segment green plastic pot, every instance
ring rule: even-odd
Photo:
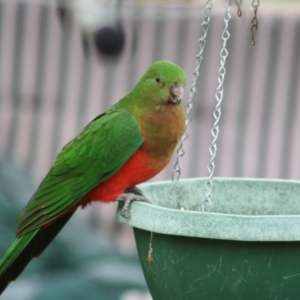
[[[260,299],[287,300],[300,299],[300,181],[219,178],[214,179],[211,212],[201,212],[201,204],[205,196],[206,191],[204,186],[206,179],[197,178],[172,182],[171,181],[145,184],[140,186],[144,194],[154,203],[152,204],[134,202],[131,207],[131,218],[125,219],[117,214],[118,220],[133,227],[141,265],[150,291],[154,300],[205,299],[244,299],[255,300]]]

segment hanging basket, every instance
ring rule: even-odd
[[[131,218],[125,219],[117,213],[117,220],[133,227],[140,260],[147,283],[154,300],[195,299],[298,299],[300,290],[300,181],[214,178],[213,205],[210,212],[201,212],[201,206],[205,192],[205,178],[143,184],[141,190],[154,204],[134,202],[131,207]]]

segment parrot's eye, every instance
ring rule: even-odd
[[[161,80],[159,76],[155,76],[157,77],[155,79],[157,83],[160,83]]]

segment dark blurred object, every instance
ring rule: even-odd
[[[123,52],[125,44],[125,35],[122,24],[119,19],[119,6],[116,6],[115,11],[112,15],[111,10],[104,5],[99,3],[99,7],[101,7],[101,11],[105,14],[106,10],[108,16],[105,20],[101,20],[101,15],[99,15],[99,20],[95,21],[92,26],[84,23],[83,19],[79,18],[80,12],[69,2],[65,1],[65,3],[60,3],[57,9],[58,18],[64,30],[68,30],[68,26],[71,26],[73,19],[77,22],[81,29],[82,43],[83,53],[88,57],[91,53],[91,47],[95,47],[95,49],[99,55],[105,58],[117,58]],[[94,9],[98,9],[97,5]]]
[[[99,29],[95,32],[94,36],[94,40],[96,48],[99,54],[110,57],[119,56],[124,48],[125,42],[125,37],[124,32],[121,26],[122,25],[118,25],[114,27],[110,26],[106,26]]]
[[[65,8],[61,6],[57,7],[57,13],[59,20],[62,25],[63,27],[67,21],[66,19],[67,17],[67,12],[66,8]]]
[[[2,300],[22,299],[26,300],[77,299],[107,299],[112,300],[119,299],[124,292],[131,289],[146,290],[146,284],[137,258],[128,257],[121,254],[116,247],[102,243],[97,237],[96,232],[74,215],[65,227],[40,257],[30,263],[14,284],[9,286],[2,296]],[[9,162],[0,160],[0,257],[4,254],[15,238],[15,219],[26,202],[34,191],[33,185],[29,180],[28,174]]]

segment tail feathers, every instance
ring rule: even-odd
[[[36,235],[38,233],[39,229],[36,230],[18,238],[15,241],[8,250],[3,257],[0,262],[0,295],[6,287],[10,282],[14,281],[17,276],[19,275],[29,262],[31,258],[30,247],[33,243]]]
[[[0,296],[4,290],[5,290],[9,283],[10,282],[6,282],[5,279],[4,281],[0,275]]]
[[[39,256],[49,244],[51,242],[73,214],[75,212],[69,212],[63,216],[55,222],[44,228],[39,228],[22,236],[18,237],[8,250],[0,261],[0,296],[9,283],[14,281],[20,274],[24,269],[33,257]]]

